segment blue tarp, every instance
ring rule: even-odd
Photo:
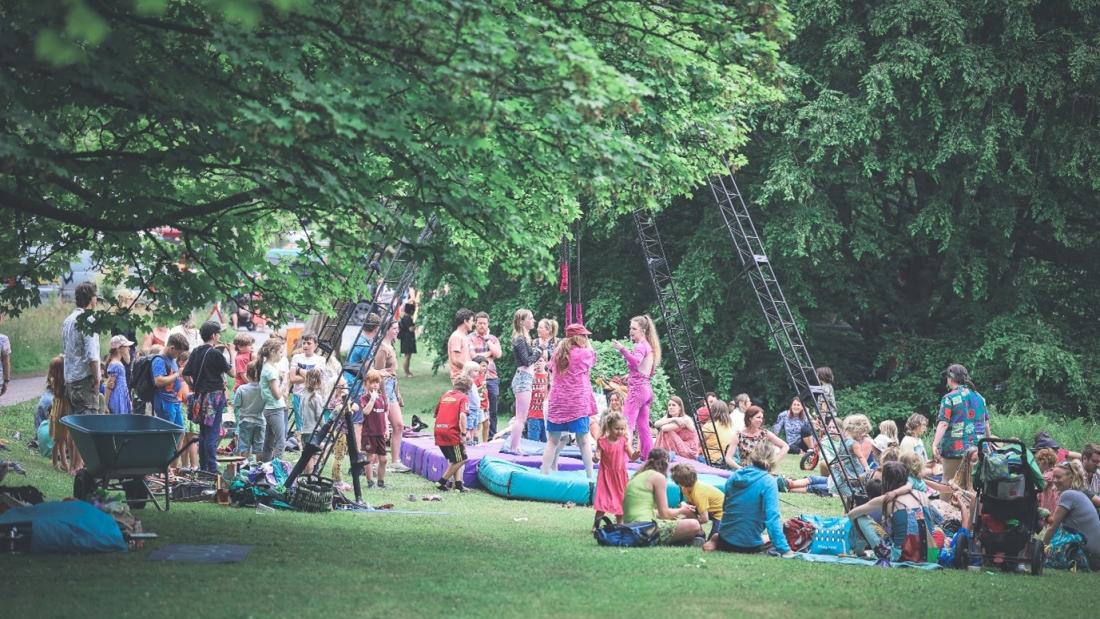
[[[822,563],[829,563],[845,565],[856,565],[868,567],[877,567],[874,561],[852,557],[841,557],[835,556],[804,553],[797,553],[792,559],[811,562]],[[892,562],[889,567],[898,568],[912,568],[930,571],[944,569],[940,565],[932,563]]]
[[[81,553],[126,551],[128,547],[117,524],[113,518],[90,504],[82,501],[47,502],[36,505],[11,509],[0,516],[0,526],[27,523],[31,524],[31,553]]]

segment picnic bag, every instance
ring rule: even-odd
[[[334,480],[314,475],[304,475],[297,481],[290,494],[289,502],[297,511],[314,512],[323,512],[332,511],[332,506],[334,494]]]
[[[816,529],[814,525],[800,518],[791,518],[783,524],[783,532],[788,544],[792,551],[799,552],[806,551],[810,546],[813,540],[814,534]]]
[[[657,545],[659,538],[659,529],[655,521],[616,524],[605,516],[602,520],[602,526],[594,532],[595,539],[599,545],[606,546],[629,547],[649,547]]]
[[[844,516],[824,516],[803,514],[800,518],[816,528],[809,549],[809,553],[837,556],[844,554],[851,554],[849,537],[852,525],[850,520]]]
[[[136,360],[133,365],[132,372],[132,389],[137,398],[144,402],[152,402],[156,389],[151,364],[153,360],[162,355],[146,355]]]

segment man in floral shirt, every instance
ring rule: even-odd
[[[953,478],[970,448],[977,445],[979,438],[990,436],[988,412],[984,398],[976,391],[967,369],[959,364],[952,364],[943,372],[949,391],[941,400],[935,437],[932,444],[934,460],[943,462],[943,479],[948,480]]]

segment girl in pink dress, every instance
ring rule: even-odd
[[[628,460],[637,457],[637,452],[632,453],[627,435],[628,431],[626,420],[619,412],[607,412],[604,417],[601,429],[601,436],[597,441],[597,452],[596,461],[600,464],[598,473],[594,500],[595,516],[593,531],[598,528],[601,520],[606,514],[613,514],[619,524],[623,524],[623,500],[628,479],[627,466]]]
[[[630,324],[630,337],[634,344],[633,351],[629,350],[617,341],[613,342],[616,348],[624,358],[628,366],[628,393],[624,407],[625,415],[631,431],[638,433],[641,458],[646,459],[654,442],[650,431],[649,414],[653,396],[650,380],[661,360],[661,350],[655,327],[651,318],[647,315],[632,317]]]

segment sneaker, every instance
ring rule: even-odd
[[[398,473],[410,472],[412,469],[400,462],[395,462],[387,466],[387,471]]]
[[[451,482],[446,481],[440,478],[436,485],[438,490],[443,492],[451,490]]]
[[[467,491],[469,490],[465,488],[462,482],[455,482],[454,485],[453,489],[458,492],[463,493],[469,492]]]
[[[372,480],[367,483],[367,489],[373,489],[376,487],[376,483]]]
[[[692,540],[691,544],[693,547],[700,548],[704,545],[706,541],[705,537],[700,535],[696,535]]]
[[[379,480],[376,485],[378,489],[385,489],[386,487],[384,480]]]

